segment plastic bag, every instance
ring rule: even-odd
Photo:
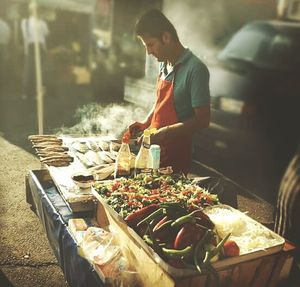
[[[130,251],[122,249],[116,240],[117,234],[114,232],[109,232],[101,228],[95,227],[89,227],[85,233],[80,245],[79,250],[80,255],[84,257],[99,268],[105,277],[107,282],[113,287],[128,287],[141,286],[139,283],[138,275],[133,266],[130,266]]]
[[[113,243],[113,237],[111,233],[101,228],[95,227],[89,227],[86,232],[80,245],[83,255],[86,258],[91,262],[96,264],[103,265],[110,261],[113,258],[119,255],[121,249]]]

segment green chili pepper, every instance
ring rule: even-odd
[[[206,249],[206,250],[202,264],[204,266],[205,266],[210,263],[210,259],[214,256],[212,256],[212,252],[208,247],[204,249]]]
[[[218,254],[219,253],[220,253],[223,247],[225,242],[227,241],[231,234],[232,233],[230,233],[226,235],[217,245],[211,252],[211,258]]]
[[[171,226],[174,227],[178,227],[184,224],[184,223],[191,222],[197,223],[196,222],[196,218],[193,216],[189,214],[187,215],[185,215],[180,217],[173,222]]]
[[[200,246],[206,245],[205,244],[205,242],[210,243],[208,242],[212,239],[211,238],[210,236],[209,241],[205,239],[206,240],[201,240],[197,245],[195,249],[194,258],[194,263],[197,269],[201,274],[205,271],[209,272],[215,279],[216,281],[216,286],[220,286],[220,280],[219,276],[217,272],[212,266],[210,262],[210,260],[220,252],[224,244],[229,237],[231,235],[229,234],[225,237],[224,237],[214,249],[210,250],[208,244],[206,246],[206,251],[202,263],[199,262],[198,255],[199,250]],[[210,286],[208,282],[210,282],[210,278],[209,276],[207,282],[208,286]],[[207,237],[207,231],[204,237]]]
[[[149,237],[151,238],[149,238],[152,242],[152,247],[154,251],[164,259],[165,259],[164,252],[163,254],[162,248],[159,244],[155,238],[155,237],[151,228],[150,227],[148,222],[146,222],[148,227]]]
[[[144,235],[143,238],[146,243],[151,246],[153,246],[153,242],[150,237],[149,235]]]
[[[166,210],[163,208],[159,208],[159,209],[155,211],[145,218],[138,223],[137,226],[138,227],[147,222],[148,223],[152,220],[159,216],[163,215],[161,214],[166,214]]]
[[[144,241],[150,246],[153,247],[153,242],[150,237],[149,235],[145,234],[143,237]],[[167,245],[167,244],[163,242],[164,243],[159,243],[159,246],[163,247]]]
[[[176,249],[172,249],[162,248],[162,250],[165,254],[167,257],[175,259],[179,259],[183,257],[185,257],[191,254],[193,250],[193,247],[191,246],[184,247],[186,248],[180,250]]]
[[[198,257],[199,251],[202,246],[204,246],[205,243],[210,241],[212,237],[212,230],[208,229],[205,233],[201,240],[197,243],[195,248],[194,255],[194,262],[195,266],[199,272],[200,273],[202,274],[203,272],[202,268],[205,267],[202,263],[199,262],[199,258]]]
[[[226,240],[228,239],[229,235],[227,235],[216,247],[211,250],[210,249],[208,244],[204,246],[206,251],[202,263],[201,262],[202,267],[205,267],[209,265],[210,264],[210,260],[220,252]]]

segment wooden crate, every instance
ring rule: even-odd
[[[119,237],[120,245],[124,246],[130,249],[135,259],[134,266],[139,274],[144,287],[151,287],[155,286],[160,287],[214,287],[218,285],[212,279],[205,275],[190,275],[186,277],[176,278],[167,273],[153,258],[149,252],[144,248],[140,244],[132,234],[132,230],[123,222],[117,219],[116,217],[107,206],[99,201],[97,205],[96,219],[98,224],[102,227],[110,225],[116,230]],[[222,287],[275,287],[280,282],[284,281],[289,275],[293,260],[293,252],[295,247],[286,243],[284,249],[276,253],[238,263],[229,264],[217,269]]]

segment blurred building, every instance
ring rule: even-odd
[[[154,98],[153,92],[157,74],[157,61],[145,55],[144,47],[134,38],[134,27],[136,19],[145,11],[152,8],[161,9],[174,24],[183,43],[203,60],[225,43],[232,34],[245,23],[254,19],[276,18],[276,2],[272,0],[232,0],[222,1],[190,0],[184,1],[174,0],[35,0],[41,9],[41,15],[47,21],[50,32],[48,39],[48,46],[49,54],[47,82],[53,86],[62,81],[73,81],[92,85],[95,100],[125,100],[131,102],[138,103],[143,106],[152,105]],[[18,28],[21,19],[27,15],[27,6],[31,0],[2,0],[8,3],[7,7],[14,30],[14,41],[17,47],[22,47]]]
[[[278,18],[283,19],[291,20],[296,21],[300,21],[300,0],[278,0],[277,3],[277,10]]]

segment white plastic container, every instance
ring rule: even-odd
[[[151,162],[151,168],[152,168],[154,172],[158,170],[160,166],[160,151],[161,153],[160,146],[158,145],[154,144],[150,146]]]

